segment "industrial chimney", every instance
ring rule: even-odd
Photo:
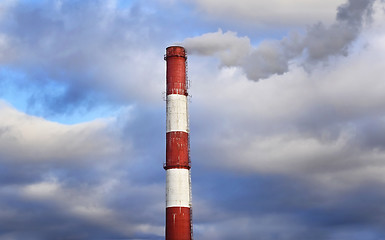
[[[180,46],[171,46],[166,49],[165,59],[167,64],[166,77],[166,110],[167,114],[166,119],[166,161],[164,165],[166,172],[166,240],[192,240],[192,225],[191,202],[191,180],[190,169],[189,146],[189,133],[187,91],[188,85],[187,85],[186,62],[187,58],[185,49]]]

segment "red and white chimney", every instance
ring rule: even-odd
[[[187,91],[187,86],[186,63],[187,57],[185,49],[180,46],[171,46],[166,49],[165,59],[167,64],[166,79],[166,110],[167,114],[166,121],[166,161],[164,165],[166,172],[166,240],[192,240],[191,194],[191,180],[190,169],[189,146],[189,129]]]

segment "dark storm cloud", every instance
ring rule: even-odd
[[[0,207],[9,210],[4,214],[0,215],[1,228],[0,233],[0,238],[5,239],[30,239],[34,240],[55,239],[107,239],[112,236],[119,237],[124,237],[121,235],[117,235],[101,224],[92,223],[92,221],[83,221],[85,219],[77,218],[68,213],[68,209],[58,207],[57,205],[49,201],[39,201],[28,199],[24,199],[17,195],[5,194],[1,194],[1,198]],[[71,232],[67,231],[72,228]]]
[[[134,174],[135,168],[125,168],[126,176],[119,176],[119,172],[124,166],[124,162],[116,162],[116,168],[101,170],[102,166],[98,163],[81,167],[61,167],[56,162],[44,167],[28,164],[24,168],[19,166],[11,166],[1,165],[8,171],[7,175],[13,178],[3,177],[0,192],[0,207],[5,210],[0,213],[1,237],[12,237],[12,239],[22,239],[28,236],[32,239],[105,239],[131,237],[131,238],[158,239],[156,234],[147,233],[140,230],[140,225],[163,227],[163,214],[162,209],[163,188],[156,185],[150,186],[135,179],[131,179],[130,173]],[[36,189],[37,193],[31,192],[35,183],[37,188],[43,182],[51,183],[44,176],[55,177],[55,182],[60,183],[60,190],[53,189],[46,192],[42,189]],[[120,183],[110,189],[104,184],[111,179],[119,179]],[[100,190],[104,191],[102,195],[96,194]],[[98,211],[105,211],[98,215]],[[117,161],[109,158],[109,161]]]
[[[381,226],[384,224],[383,208],[381,202],[385,200],[384,192],[377,189],[383,189],[384,183],[365,182],[360,186],[349,191],[337,191],[319,186],[308,180],[304,179],[300,176],[289,176],[269,174],[249,175],[240,175],[212,170],[208,171],[201,168],[197,174],[197,166],[193,172],[194,190],[194,196],[205,196],[205,201],[213,204],[208,207],[196,200],[194,211],[196,216],[194,223],[202,226],[206,225],[221,229],[218,234],[211,237],[217,239],[232,239],[236,236],[240,236],[244,239],[289,239],[310,237],[317,240],[336,239],[345,240],[376,239],[385,234]],[[201,234],[198,230],[198,236],[202,239],[211,239],[208,235]],[[361,235],[366,231],[369,236]],[[227,231],[226,227],[231,227],[231,231]]]
[[[166,134],[164,126],[166,121],[163,108],[146,107],[142,105],[136,105],[132,111],[130,111],[130,117],[127,119],[118,119],[118,121],[121,126],[122,140],[126,141],[130,140],[132,143],[132,148],[136,150],[136,154],[141,159],[140,163],[131,165],[132,172],[130,176],[133,180],[144,181],[147,183],[158,183],[163,181],[163,171],[162,166],[165,155],[165,134]]]
[[[307,31],[303,34],[297,33],[292,33],[282,40],[268,41],[263,42],[253,49],[247,37],[239,38],[233,33],[227,32],[223,34],[220,30],[218,33],[206,34],[199,37],[185,39],[184,43],[190,53],[194,54],[213,55],[218,55],[224,66],[240,66],[245,72],[249,79],[257,81],[261,79],[267,78],[274,74],[280,75],[288,72],[290,63],[301,58],[298,63],[310,71],[314,64],[327,62],[330,57],[341,55],[347,55],[350,44],[354,41],[360,32],[363,24],[369,20],[373,11],[372,7],[375,0],[349,0],[347,3],[340,6],[337,13],[336,22],[330,26],[325,26],[322,22],[308,27]],[[228,37],[231,33],[232,37]]]
[[[374,150],[378,150],[382,151],[385,150],[385,125],[383,121],[379,119],[368,119],[360,122],[357,135],[358,135],[357,140],[358,144],[367,148],[369,148]]]
[[[384,207],[382,207],[380,203],[384,200],[385,196],[384,192],[379,192],[378,189],[383,187],[383,184],[370,182],[368,183],[363,183],[360,187],[342,195],[338,194],[334,196],[329,195],[324,198],[318,199],[319,204],[313,204],[308,208],[302,208],[300,215],[307,224],[321,227],[323,226],[327,228],[342,227],[353,228],[357,226],[361,226],[364,228],[377,228],[379,233],[385,234],[385,231],[380,227],[385,223],[385,218],[383,215]]]
[[[159,239],[164,225],[164,191],[162,162],[164,145],[164,138],[159,139],[163,128],[156,125],[162,123],[149,121],[160,114],[152,108],[138,113],[129,110],[120,115],[117,120],[105,123],[86,123],[69,126],[49,122],[43,119],[20,113],[8,106],[1,106],[2,120],[1,136],[0,169],[0,223],[1,227],[0,238],[23,239],[27,236],[31,239],[117,239],[122,238],[145,239]],[[149,128],[140,134],[139,129],[145,129],[144,125]],[[144,139],[156,139],[151,144]],[[138,137],[138,141],[132,140]]]

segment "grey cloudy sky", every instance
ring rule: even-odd
[[[181,42],[188,50],[189,78],[191,82],[190,114],[194,233],[195,239],[208,240],[258,239],[269,240],[313,239],[318,240],[377,240],[385,238],[385,209],[382,204],[385,200],[385,81],[385,21],[384,2],[380,0],[341,0],[337,1],[301,0],[290,3],[280,0],[266,2],[246,0],[232,1],[204,0],[97,1],[57,0],[53,1],[3,0],[0,4],[0,240],[105,239],[163,239],[165,214],[165,173],[162,167],[165,156],[165,103],[162,99],[165,81],[165,65],[163,56],[166,46]]]

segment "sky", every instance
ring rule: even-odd
[[[303,240],[385,240],[385,48],[385,0],[273,0],[269,1],[239,0],[0,0],[0,240],[164,239],[165,209],[165,172],[162,166],[165,159],[165,48],[171,45],[183,45],[188,51],[189,100],[194,238],[201,240]]]

